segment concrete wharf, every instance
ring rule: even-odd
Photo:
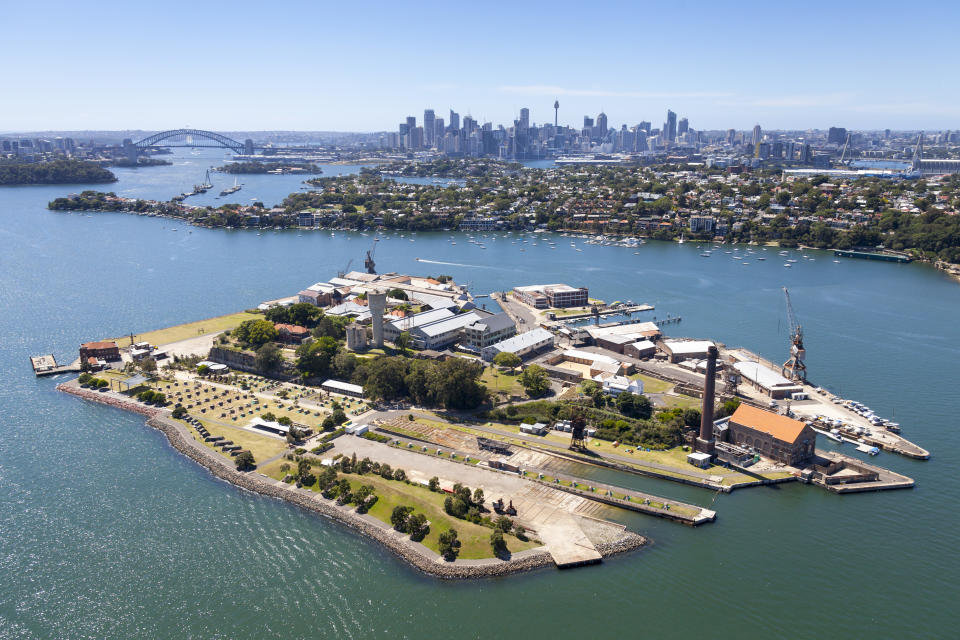
[[[618,315],[629,315],[642,312],[651,311],[655,309],[654,305],[643,304],[626,307],[604,309],[599,311],[599,316]],[[559,322],[589,318],[595,316],[590,310],[573,314],[564,314],[556,315],[555,320]]]
[[[597,482],[585,482],[581,479],[565,478],[556,476],[553,483],[540,478],[528,478],[538,483],[601,503],[667,519],[693,526],[715,521],[717,512],[698,506],[666,499],[637,491]],[[571,482],[569,486],[561,482]]]
[[[61,373],[78,372],[81,370],[79,358],[70,364],[66,365],[59,365],[52,354],[36,356],[30,358],[32,368],[37,377],[53,375]]]
[[[817,449],[817,455],[832,461],[849,463],[878,474],[876,480],[857,482],[820,482],[814,481],[814,483],[834,493],[841,494],[899,489],[912,488],[915,484],[913,479],[881,467],[871,464],[860,459],[835,452],[825,452]]]

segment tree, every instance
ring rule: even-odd
[[[304,302],[302,303],[296,303],[286,308],[287,323],[310,328],[314,327],[323,315],[322,310],[310,303]]]
[[[694,427],[700,425],[701,419],[701,410],[693,408],[684,409],[683,416],[684,424],[688,427]]]
[[[484,491],[480,488],[476,488],[473,494],[473,502],[478,506],[484,504]]]
[[[278,332],[272,323],[266,320],[257,319],[244,321],[237,328],[233,330],[233,336],[242,343],[258,348],[264,344],[276,340],[278,336]]]
[[[140,362],[140,367],[143,372],[148,373],[155,373],[157,370],[157,364],[154,358],[150,357],[144,357]]]
[[[507,548],[503,533],[500,529],[495,529],[490,536],[491,547],[495,555],[501,555],[507,551]]]
[[[236,469],[242,471],[255,467],[255,462],[253,454],[248,451],[241,451],[235,458],[235,463]]]
[[[538,397],[544,395],[549,388],[550,384],[545,370],[538,365],[534,364],[529,366],[524,370],[519,379],[529,397]]]
[[[393,474],[393,479],[399,481],[406,481],[406,472],[402,469],[396,469]]]
[[[398,505],[392,511],[390,519],[391,524],[397,531],[404,532],[408,531],[408,519],[414,508],[408,506]]]
[[[444,503],[444,508],[445,512],[458,518],[464,518],[469,510],[468,504],[458,497],[446,496]]]
[[[427,519],[425,515],[421,513],[414,513],[409,516],[406,523],[407,529],[409,531],[411,540],[421,542],[429,530],[427,523]]]
[[[197,373],[202,376],[205,376],[209,371],[209,366],[205,364],[202,364],[197,367]]]
[[[364,393],[371,398],[389,401],[398,399],[404,396],[406,391],[404,380],[406,373],[406,363],[402,358],[382,357],[366,361],[362,367]]]
[[[394,346],[402,353],[400,354],[405,354],[410,345],[411,341],[411,336],[408,330],[400,333],[394,341]]]
[[[435,492],[439,491],[439,478],[435,476],[430,479],[428,483],[428,487],[430,491]]]
[[[326,377],[329,373],[331,365],[340,348],[339,343],[333,338],[326,335],[318,339],[300,346],[296,352],[298,357],[296,364],[297,370],[306,376],[315,377]]]
[[[500,352],[494,357],[493,361],[494,365],[501,367],[510,369],[513,372],[522,362],[520,357],[513,353],[507,352]]]
[[[292,425],[292,420],[289,416],[283,415],[285,416],[280,416],[277,420],[278,424],[288,427]]]
[[[461,544],[459,540],[455,529],[450,529],[440,534],[438,540],[438,549],[440,553],[447,561],[451,561],[455,560],[459,552]]]
[[[504,533],[508,533],[513,527],[513,521],[509,517],[505,515],[501,515],[496,519],[495,523],[495,527]]]
[[[278,345],[272,342],[268,342],[257,349],[255,356],[255,365],[259,371],[266,373],[272,373],[279,369],[283,361],[282,351]]]
[[[408,296],[404,290],[398,288],[394,288],[387,291],[387,297],[402,300],[409,300]]]
[[[382,462],[380,469],[380,475],[385,479],[392,479],[393,475],[392,469],[390,465]]]
[[[175,419],[179,419],[185,417],[187,414],[187,410],[181,404],[177,404],[174,408],[171,416]]]
[[[478,382],[483,372],[483,365],[471,360],[460,358],[451,358],[434,364],[435,372],[431,379],[431,387],[437,402],[447,409],[473,409],[480,405],[486,398],[486,387]]]

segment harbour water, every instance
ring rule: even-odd
[[[833,259],[828,252],[794,252],[792,269],[770,248],[766,262],[716,251],[705,259],[695,243],[648,243],[638,249],[596,246],[554,235],[523,236],[486,234],[483,250],[458,233],[386,233],[375,254],[379,270],[453,276],[477,294],[545,281],[589,285],[592,297],[650,303],[657,307],[642,318],[681,316],[668,332],[746,346],[775,361],[784,358],[787,331],[781,286],[787,286],[804,329],[812,379],[902,423],[904,435],[933,452],[927,463],[884,454],[872,461],[915,478],[914,490],[845,496],[795,484],[723,494],[610,472],[598,472],[597,479],[716,508],[719,520],[696,530],[627,512],[614,517],[655,541],[649,548],[593,567],[563,572],[548,570],[497,581],[449,584],[422,577],[385,551],[337,524],[220,482],[170,448],[162,435],[144,426],[143,418],[56,393],[56,379],[34,379],[27,358],[43,352],[72,357],[80,341],[166,326],[254,306],[329,277],[368,248],[373,237],[341,232],[255,232],[198,229],[170,220],[121,215],[47,212],[46,201],[87,187],[80,186],[0,188],[0,376],[0,638],[55,637],[480,637],[495,627],[518,637],[726,637],[767,638],[952,638],[956,629],[958,501],[956,400],[960,287],[927,265]],[[116,193],[163,199],[190,187],[223,155],[180,152],[176,159],[197,164],[117,171]],[[300,186],[301,176],[241,176],[243,202],[254,196],[270,205]],[[216,193],[234,177],[215,173]]]

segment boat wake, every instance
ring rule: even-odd
[[[486,268],[490,269],[495,267],[483,265],[479,265],[467,264],[434,260],[419,258],[414,259],[419,262],[433,264],[442,265],[463,267],[472,268]]]

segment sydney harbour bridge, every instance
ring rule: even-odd
[[[137,141],[127,139],[123,141],[123,147],[127,155],[133,159],[152,148],[161,147],[201,147],[226,148],[231,150],[238,155],[252,155],[258,150],[262,150],[266,147],[255,145],[249,138],[242,142],[218,133],[204,130],[183,128],[158,132]],[[304,147],[286,148],[271,146],[272,151],[284,151],[288,150],[301,152],[312,150],[312,147]]]

